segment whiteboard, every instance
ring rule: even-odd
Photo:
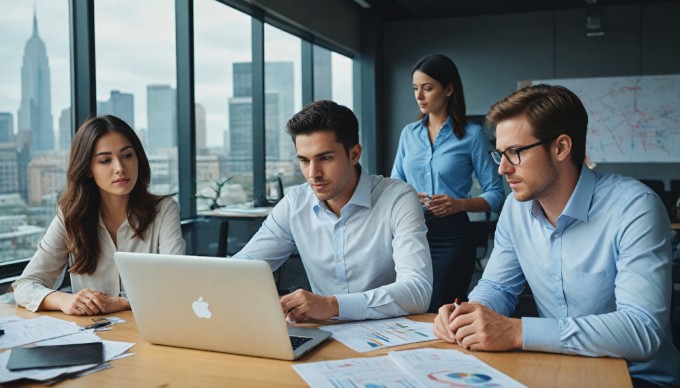
[[[533,80],[532,85],[541,83],[565,86],[580,97],[589,115],[587,142],[587,151],[591,161],[610,163],[680,162],[680,75],[659,75],[653,76],[618,77],[569,79]]]

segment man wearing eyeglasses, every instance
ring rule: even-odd
[[[514,192],[507,198],[498,222],[494,248],[482,278],[469,297],[470,303],[442,306],[435,320],[435,334],[443,340],[474,350],[499,351],[517,349],[558,353],[626,358],[635,386],[678,386],[680,382],[680,353],[673,347],[669,321],[671,286],[671,253],[669,220],[661,200],[646,186],[633,179],[611,174],[599,174],[588,169],[584,163],[588,116],[579,98],[565,87],[538,85],[521,89],[492,106],[487,116],[488,123],[496,126],[497,149],[489,152]],[[540,317],[510,318],[527,283],[532,290]]]

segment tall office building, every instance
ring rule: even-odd
[[[23,62],[21,70],[21,87],[22,91],[21,102],[18,114],[19,141],[24,144],[31,143],[31,153],[39,153],[54,150],[54,143],[53,122],[51,111],[51,99],[50,70],[45,45],[38,33],[37,17],[34,13],[33,26],[33,33],[26,43],[24,51]]]
[[[19,170],[18,159],[18,154],[16,144],[11,142],[0,142],[0,194],[17,194],[19,191],[19,179],[18,174]]]
[[[13,123],[13,117],[11,113],[4,112],[0,112],[0,143],[7,142],[14,142]]]
[[[28,166],[28,201],[30,205],[35,206],[43,204],[56,204],[58,193],[65,189],[69,155],[67,151],[56,152],[48,153],[32,158]]]
[[[73,134],[74,134],[76,129],[72,128],[71,119],[71,107],[62,110],[59,119],[59,150],[69,150]]]
[[[207,147],[206,136],[206,112],[204,107],[200,104],[195,104],[195,131],[196,145],[197,154],[204,154],[207,152],[206,147]]]
[[[265,62],[265,126],[266,160],[271,161],[289,160],[294,153],[289,138],[285,132],[285,125],[287,121],[294,113],[294,71],[293,62]],[[248,63],[233,63],[234,97],[229,99],[229,132],[230,148],[229,159],[236,164],[251,160],[252,164],[252,96],[251,82],[252,64]],[[239,170],[247,166],[238,166]]]
[[[144,145],[153,151],[170,148],[177,146],[177,125],[176,102],[176,90],[168,85],[147,85],[147,107],[148,133],[149,143]]]
[[[112,90],[108,101],[102,102],[98,102],[97,110],[99,115],[114,115],[126,122],[130,127],[135,128],[134,117],[134,95],[130,93],[122,93],[117,90]]]

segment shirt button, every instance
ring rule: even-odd
[[[560,276],[555,276],[555,280],[556,282],[560,282],[561,279]]]
[[[555,239],[559,238],[559,234],[556,233],[552,235],[553,239]]]

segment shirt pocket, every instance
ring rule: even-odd
[[[567,300],[568,316],[573,317],[577,317],[586,315],[607,313],[615,310],[614,283],[613,275],[607,271],[593,272],[587,272],[573,271],[569,273],[565,273],[565,296]]]

